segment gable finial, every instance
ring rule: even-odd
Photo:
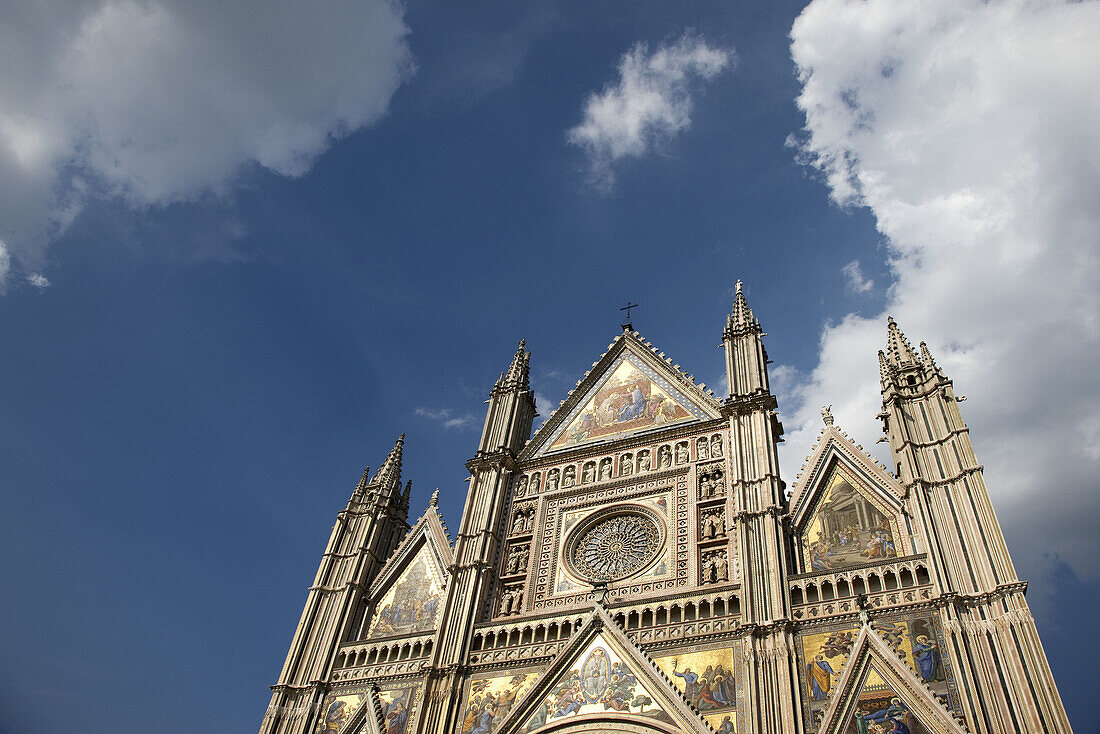
[[[830,426],[834,424],[834,419],[831,412],[831,404],[824,406],[822,406],[821,413],[823,421],[826,426]]]
[[[631,316],[631,309],[638,307],[638,304],[633,304],[629,299],[627,304],[619,309],[621,311],[626,311],[626,322],[621,324],[621,326],[624,332],[628,332],[633,331]]]
[[[440,491],[437,487],[432,494],[428,506],[432,508],[438,507],[438,502]]]

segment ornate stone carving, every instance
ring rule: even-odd
[[[697,439],[696,444],[697,460],[703,461],[710,458],[709,443],[709,439],[705,436]]]
[[[727,550],[725,548],[708,552],[702,555],[700,564],[701,576],[701,583],[705,584],[726,582],[729,578],[729,566]]]
[[[601,460],[599,467],[599,479],[602,481],[608,480],[612,478],[613,468],[613,460],[609,457]]]
[[[706,500],[724,496],[726,493],[726,486],[724,480],[724,473],[720,464],[716,464],[703,468],[701,466],[700,470],[698,484],[698,500]]]
[[[638,452],[637,464],[638,464],[638,472],[645,472],[651,470],[651,454],[650,449],[643,449]]]
[[[720,537],[724,537],[726,533],[725,524],[725,513],[724,508],[718,508],[702,512],[699,519],[699,536],[701,540],[712,540]]]
[[[535,512],[535,508],[533,504],[526,504],[522,505],[517,505],[514,511],[511,525],[510,534],[518,534],[530,532]]]
[[[535,473],[530,476],[530,480],[529,489],[531,494],[536,494],[540,491],[541,485],[541,476],[539,473]]]
[[[562,487],[566,488],[575,486],[576,482],[576,466],[571,465],[564,468],[563,472]]]
[[[662,445],[658,450],[658,468],[666,468],[672,465],[672,451],[670,446],[666,445]]]
[[[551,492],[557,490],[559,486],[559,477],[560,473],[558,469],[555,468],[550,470],[547,474],[546,491]]]
[[[629,452],[621,455],[619,462],[620,468],[620,476],[628,476],[633,474],[633,456]]]
[[[596,465],[594,461],[589,461],[584,464],[582,475],[582,484],[586,484],[595,481],[596,475]]]
[[[723,438],[719,433],[711,437],[710,450],[711,458],[721,458],[723,455]]]
[[[675,449],[675,463],[678,465],[688,463],[690,456],[687,441],[677,442]]]
[[[597,515],[580,526],[567,543],[566,549],[567,561],[573,571],[582,577],[594,581],[610,581],[625,578],[645,568],[656,556],[662,545],[662,533],[657,520],[647,511],[636,509],[609,515]]]
[[[510,548],[505,566],[505,570],[507,574],[512,574],[523,573],[527,568],[529,557],[529,546],[525,545],[517,545]]]

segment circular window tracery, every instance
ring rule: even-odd
[[[625,578],[642,570],[654,560],[661,548],[663,541],[661,523],[654,514],[640,507],[599,513],[587,519],[571,535],[566,545],[566,562],[572,571],[581,577],[593,581],[611,581]]]

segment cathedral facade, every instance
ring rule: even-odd
[[[524,342],[492,389],[480,443],[467,465],[471,476],[461,524],[452,539],[437,510],[438,490],[423,515],[409,519],[409,486],[401,484],[402,436],[376,473],[365,472],[334,527],[260,730],[262,734],[515,734],[530,732],[709,732],[751,734],[1028,734],[1071,730],[983,480],[952,385],[922,342],[916,351],[891,319],[880,359],[883,428],[895,467],[883,467],[836,426],[825,408],[821,435],[790,491],[781,477],[776,448],[782,432],[769,382],[763,331],[739,287],[723,333],[729,394],[716,397],[628,326],[533,436],[535,406]]]

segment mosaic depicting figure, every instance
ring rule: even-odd
[[[914,713],[909,710],[902,700],[883,680],[876,670],[872,667],[860,692],[858,702],[844,734],[929,734],[927,730]]]
[[[471,683],[470,688],[459,729],[459,734],[491,734],[507,715],[515,703],[527,692],[538,677],[538,673],[523,673],[515,675],[476,680]]]
[[[389,592],[378,601],[374,618],[371,624],[368,637],[378,637],[401,634],[408,634],[430,630],[436,627],[442,593],[442,587],[438,579],[429,569],[426,550],[422,550],[410,567],[402,574]]]
[[[832,692],[846,663],[857,632],[854,628],[801,636],[801,642],[805,664],[805,690],[813,701],[824,701]]]
[[[898,556],[896,523],[837,472],[830,481],[829,487],[809,523],[803,537],[803,545],[811,571],[834,570],[875,560],[884,560]]]
[[[417,690],[415,686],[381,691],[379,695],[383,706],[384,734],[408,734],[411,730],[411,722],[414,711],[415,699]]]
[[[609,375],[585,404],[581,411],[558,436],[550,449],[559,449],[577,445],[595,439],[624,435],[640,430],[690,419],[693,415],[670,392],[677,392],[666,384],[661,384],[628,358],[622,358],[612,369]]]
[[[580,664],[563,677],[543,700],[535,714],[526,724],[526,731],[533,731],[556,719],[585,714],[611,711],[652,716],[667,721],[672,721],[654,702],[652,697],[639,682],[629,665],[597,640],[589,648],[578,660]]]
[[[737,661],[736,652],[732,647],[711,650],[683,653],[657,658],[654,661],[678,687],[690,703],[703,713],[735,709],[737,705],[738,690]],[[707,717],[716,726],[721,724],[721,718],[716,721]],[[729,731],[734,730],[732,718]]]

